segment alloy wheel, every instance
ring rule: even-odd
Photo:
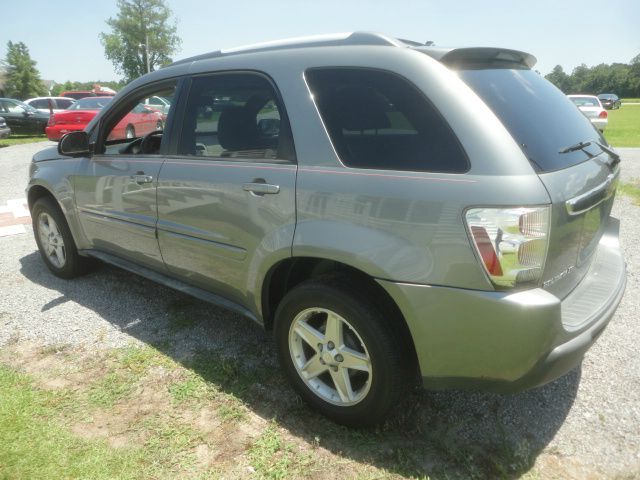
[[[341,316],[335,312],[324,308],[309,308],[301,312],[294,318],[289,331],[289,349],[293,363],[298,374],[310,390],[320,398],[336,406],[352,406],[362,401],[370,390],[373,372],[369,352],[357,331]]]

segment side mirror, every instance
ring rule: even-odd
[[[272,118],[266,118],[258,121],[257,127],[259,132],[261,136],[266,137],[274,137],[279,135],[280,127],[280,119]]]
[[[58,144],[58,152],[62,155],[75,157],[82,156],[90,156],[89,137],[85,131],[74,131],[63,135]]]

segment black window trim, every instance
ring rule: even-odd
[[[425,94],[419,87],[406,77],[396,72],[382,68],[358,66],[347,66],[343,65],[335,66],[326,65],[306,68],[303,73],[303,78],[312,100],[316,112],[325,132],[325,134],[335,154],[336,158],[342,167],[358,171],[367,170],[375,170],[377,169],[348,166],[344,163],[337,150],[315,100],[307,78],[307,73],[316,70],[354,70],[373,71],[386,73],[398,78],[413,88],[427,104],[431,106],[441,119],[443,123],[450,132],[463,155],[466,162],[466,169],[459,172],[445,172],[437,170],[403,170],[385,169],[385,171],[392,171],[422,173],[430,173],[452,175],[463,175],[468,174],[471,169],[471,164],[469,156],[464,148],[457,135],[442,113]]]
[[[177,124],[176,129],[180,130],[179,134],[172,135],[172,141],[167,153],[171,158],[180,159],[234,163],[286,164],[297,165],[297,156],[291,126],[283,97],[274,80],[266,73],[258,70],[248,69],[232,69],[196,73],[188,75],[185,82],[183,95],[176,110],[175,120]],[[279,142],[287,142],[288,149],[291,153],[291,158],[276,158],[272,159],[250,158],[239,158],[212,156],[201,156],[181,154],[178,151],[182,134],[182,126],[184,122],[186,106],[194,78],[233,75],[237,74],[258,76],[266,80],[274,91],[281,123]],[[283,133],[282,124],[283,120],[285,128]]]

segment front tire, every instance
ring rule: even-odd
[[[350,426],[367,426],[383,422],[410,384],[410,364],[402,355],[402,343],[391,322],[375,304],[373,298],[365,299],[364,291],[355,290],[346,279],[331,279],[326,281],[311,280],[296,287],[286,295],[277,308],[274,332],[280,362],[293,387],[307,403],[324,415],[338,423]]]
[[[37,200],[31,210],[32,222],[36,242],[41,256],[45,264],[54,275],[67,279],[73,278],[86,273],[90,265],[89,259],[81,257],[78,253],[74,240],[63,214],[56,202],[51,197],[44,197]]]

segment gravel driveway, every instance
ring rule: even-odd
[[[613,214],[621,219],[621,239],[628,264],[628,281],[626,293],[612,322],[586,356],[581,368],[542,388],[515,395],[499,395],[463,392],[419,393],[415,400],[415,422],[429,428],[444,427],[455,443],[469,445],[482,444],[509,445],[515,459],[519,456],[537,458],[533,473],[543,478],[640,478],[640,326],[638,322],[640,307],[640,209],[625,197],[618,197]],[[45,344],[71,343],[91,348],[108,348],[136,342],[148,343],[171,342],[174,356],[179,359],[202,347],[222,349],[226,354],[235,355],[247,348],[262,350],[267,365],[276,365],[270,339],[251,323],[235,315],[111,267],[103,266],[88,276],[72,281],[63,281],[49,274],[37,253],[31,227],[27,225],[23,234],[0,237],[0,289],[0,347],[10,341],[35,341]],[[0,148],[0,162],[3,174],[0,183],[0,206],[24,196],[28,164],[32,154],[48,144],[39,143]],[[640,149],[620,149],[623,159],[623,180],[640,177]],[[191,328],[171,330],[172,315],[183,311],[197,320]],[[432,459],[425,458],[425,473],[429,471],[428,464]]]

